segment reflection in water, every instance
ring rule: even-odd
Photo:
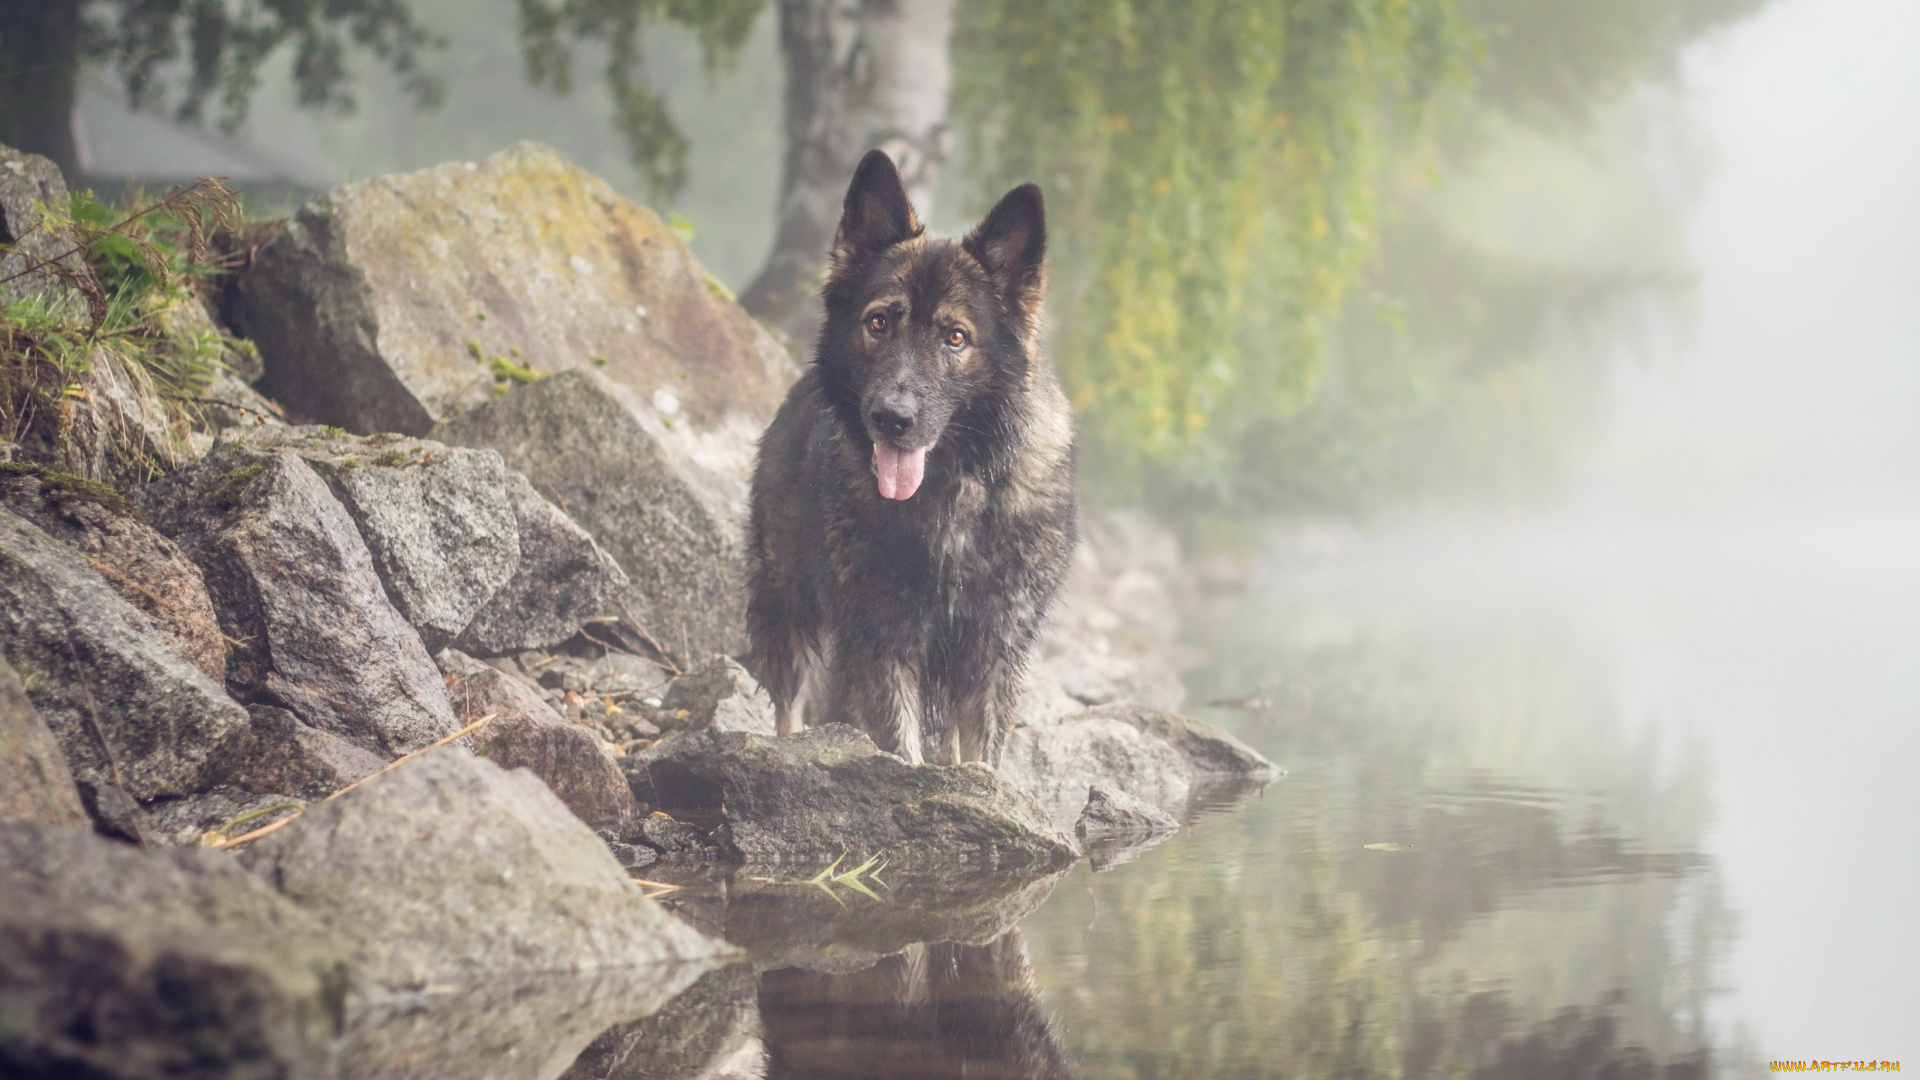
[[[773,970],[761,976],[759,1000],[769,1061],[768,1080],[937,1080],[948,1077],[984,1080],[1046,1080],[1079,1076],[1039,998],[1024,938],[1017,929],[985,946],[954,944],[919,945],[846,975],[796,969]]]
[[[1193,679],[1196,699],[1258,700],[1254,709],[1210,715],[1290,770],[1253,805],[1206,818],[1177,839],[1110,876],[1075,871],[1024,928],[1068,1046],[1087,1077],[1688,1077],[1713,1075],[1727,1048],[1709,1025],[1708,1007],[1733,931],[1715,865],[1703,852],[1712,806],[1704,751],[1682,723],[1661,728],[1624,723],[1614,639],[1570,607],[1526,590],[1499,600],[1473,588],[1437,598],[1422,578],[1383,580],[1370,565],[1330,584],[1296,575],[1190,622],[1216,662]]]
[[[561,1080],[752,1080],[764,1076],[764,1052],[760,1044],[758,1015],[755,1000],[757,977],[748,965],[738,965],[710,973],[656,1014],[628,1024],[616,1025],[600,1035],[579,1057]]]

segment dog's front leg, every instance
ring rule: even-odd
[[[825,714],[809,713],[808,722],[844,722],[864,730],[880,749],[893,753],[916,765],[923,762],[922,731],[923,704],[920,689],[920,664],[911,656],[887,647],[852,648],[834,650]]]

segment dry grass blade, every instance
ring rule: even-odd
[[[419,756],[448,745],[475,732],[496,718],[497,713],[489,713],[458,731],[422,748],[401,756],[380,769],[337,790],[315,805],[333,800]],[[299,818],[303,810],[237,837],[223,838],[209,845],[222,850],[230,849],[271,834]]]

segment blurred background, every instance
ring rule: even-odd
[[[1183,638],[1211,658],[1189,675],[1196,694],[1261,702],[1220,718],[1295,771],[1267,808],[1128,877],[1063,895],[1029,926],[1036,966],[1088,1075],[1259,1075],[1282,1052],[1301,1075],[1578,1075],[1572,1062],[1637,1061],[1676,1076],[1704,1061],[1742,1075],[1773,1059],[1894,1059],[1914,1050],[1920,964],[1911,762],[1920,750],[1920,10],[1911,0],[1222,0],[337,0],[329,6],[29,0],[0,5],[1,141],[51,155],[96,189],[227,173],[268,213],[341,181],[488,155],[521,138],[544,141],[690,228],[698,255],[766,323],[806,341],[811,281],[851,165],[870,144],[893,150],[936,230],[960,231],[1013,183],[1044,185],[1052,235],[1049,350],[1082,417],[1084,497],[1092,510],[1141,506],[1176,530],[1191,556],[1228,555],[1252,569],[1231,596],[1184,613]],[[1093,935],[1099,889],[1149,920]],[[1390,839],[1432,854],[1388,866],[1361,845]],[[1209,987],[1209,1002],[1166,1000],[1153,987]],[[1252,880],[1288,912],[1232,900]],[[1309,1037],[1343,1025],[1367,1034],[1331,1048]],[[1188,944],[1162,955],[1143,944],[1162,932]]]
[[[936,227],[959,229],[1017,181],[1041,181],[1055,222],[1051,350],[1083,414],[1090,495],[1242,520],[1275,512],[1356,515],[1462,505],[1539,508],[1592,492],[1649,505],[1790,490],[1803,497],[1913,489],[1920,465],[1913,191],[1920,151],[1902,137],[1916,106],[1912,12],[1891,0],[1820,7],[1754,0],[1550,4],[1497,0],[1178,5],[1099,0],[789,3],[783,11],[759,0],[353,0],[282,16],[271,6],[63,0],[14,21],[74,19],[64,37],[6,33],[7,49],[44,62],[62,41],[83,66],[20,63],[0,140],[49,153],[98,188],[138,179],[151,188],[217,168],[267,210],[339,181],[487,155],[520,138],[546,140],[631,195],[683,218],[704,261],[766,320],[805,331],[804,286],[768,300],[783,258],[816,268],[833,201],[861,147],[882,142],[897,152]],[[56,108],[62,87],[27,87],[47,73],[66,76],[73,144],[48,147],[24,114]]]

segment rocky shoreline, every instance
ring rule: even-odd
[[[1089,522],[1068,598],[1041,649],[1002,767],[909,765],[839,724],[776,739],[769,701],[734,657],[744,644],[740,525],[754,442],[798,368],[656,217],[544,148],[524,143],[485,161],[342,186],[271,232],[215,305],[259,351],[261,370],[219,384],[233,415],[175,438],[137,485],[98,446],[82,455],[0,448],[0,1014],[0,1066],[8,1075],[195,1076],[553,1075],[695,986],[717,986],[743,949],[757,967],[851,970],[929,943],[992,948],[1081,856],[1102,869],[1173,833],[1192,796],[1226,786],[1256,790],[1279,770],[1224,732],[1180,716],[1179,659],[1170,648],[1179,551],[1144,520],[1120,513]],[[834,890],[871,895],[883,867],[884,902],[850,910]],[[672,915],[648,894],[662,882],[689,885]],[[490,1016],[485,1034],[459,1018],[478,1001]],[[527,1068],[476,1064],[508,1047]],[[0,176],[0,201],[14,218],[21,195]]]

